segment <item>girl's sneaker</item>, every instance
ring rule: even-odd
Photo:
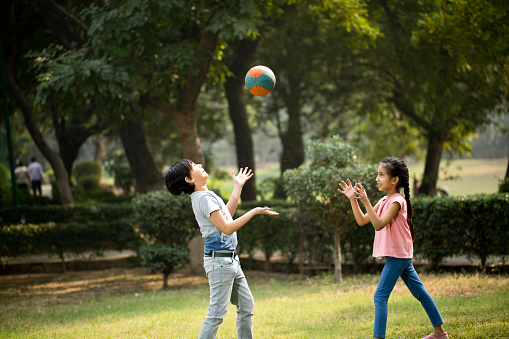
[[[447,339],[448,337],[447,332],[445,332],[441,334],[436,334],[432,333],[423,339]]]

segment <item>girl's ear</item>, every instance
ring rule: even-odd
[[[192,183],[196,180],[189,177],[185,177],[185,181],[188,183]]]
[[[399,182],[399,177],[395,176],[397,177],[393,177],[392,180],[392,182],[397,185]]]

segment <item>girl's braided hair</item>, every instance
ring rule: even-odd
[[[392,178],[396,177],[400,178],[397,187],[398,191],[403,186],[405,199],[408,207],[407,216],[407,220],[410,230],[412,238],[412,241],[414,241],[414,229],[412,221],[412,217],[414,213],[413,207],[410,200],[410,187],[409,172],[407,166],[404,161],[398,158],[394,157],[388,157],[381,160],[380,164],[384,164],[384,167]]]

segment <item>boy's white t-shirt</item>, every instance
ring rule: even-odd
[[[237,236],[236,231],[229,236],[223,233],[213,225],[209,218],[212,212],[219,210],[223,215],[228,223],[234,220],[233,219],[223,200],[211,190],[204,191],[196,191],[191,194],[192,207],[202,235],[205,240],[205,253],[209,253],[213,251],[225,250],[234,251],[237,246]]]

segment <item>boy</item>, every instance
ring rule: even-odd
[[[229,302],[237,306],[237,330],[239,339],[247,339],[252,338],[254,300],[239,262],[238,256],[236,252],[237,242],[236,231],[246,224],[255,214],[279,215],[267,207],[256,207],[235,220],[232,218],[238,203],[243,185],[254,175],[248,168],[240,169],[237,177],[232,170],[232,178],[234,182],[234,188],[228,203],[224,204],[223,200],[212,191],[207,188],[207,180],[209,176],[200,164],[195,164],[191,160],[183,159],[171,166],[165,175],[165,183],[168,190],[172,195],[190,194],[194,214],[205,242],[204,251],[204,268],[208,278],[210,289],[210,299],[208,312],[200,332],[199,339],[212,339],[216,337],[217,330],[227,313]]]

